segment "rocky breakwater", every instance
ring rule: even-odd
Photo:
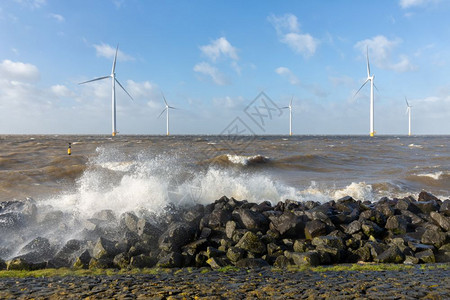
[[[3,240],[0,249],[0,269],[31,269],[68,267],[81,268],[143,268],[147,267],[176,268],[189,266],[219,268],[230,265],[246,268],[269,266],[286,267],[290,265],[309,266],[364,262],[417,264],[421,263],[450,262],[450,200],[441,200],[426,192],[421,192],[418,198],[408,197],[401,199],[382,198],[377,202],[359,201],[349,197],[321,204],[313,201],[301,202],[286,200],[273,206],[270,202],[252,203],[224,197],[206,206],[199,204],[181,208],[173,206],[167,207],[164,213],[157,215],[144,211],[138,213],[128,212],[116,217],[113,211],[107,210],[95,213],[89,220],[79,220],[60,211],[47,210],[44,215],[31,198],[23,202],[0,202],[0,234]],[[14,250],[12,240],[22,239],[22,244]]]

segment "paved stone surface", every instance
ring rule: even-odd
[[[268,268],[222,272],[214,271],[204,272],[200,269],[189,270],[185,269],[168,271],[153,275],[143,274],[103,276],[27,278],[0,278],[0,299],[318,299],[323,298],[346,299],[450,299],[450,270],[441,268],[425,269],[415,265],[412,269],[397,271],[328,271],[324,272],[275,270]]]

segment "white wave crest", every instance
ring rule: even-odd
[[[431,178],[435,180],[439,180],[444,173],[445,172],[439,171],[434,173],[429,173],[417,174],[417,176],[423,177],[427,177]]]
[[[260,155],[249,156],[235,155],[227,154],[226,156],[231,163],[246,166],[253,163],[266,162],[270,160],[270,158]]]

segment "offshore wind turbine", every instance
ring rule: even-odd
[[[118,51],[118,45],[117,45],[114,59],[111,74],[109,75],[96,78],[78,84],[83,84],[104,79],[111,78],[112,86],[112,136],[116,136],[118,132],[116,128],[116,100],[115,87],[115,83],[117,83],[125,92],[132,100],[134,100],[132,96],[128,93],[118,80],[116,77],[115,70],[116,63]]]
[[[293,96],[290,101],[289,106],[285,107],[282,107],[282,109],[289,109],[290,118],[289,119],[289,135],[292,136],[292,106]]]
[[[368,46],[367,48],[367,78],[366,80],[355,94],[355,96],[358,94],[361,89],[365,86],[368,81],[370,81],[370,88],[371,86],[370,95],[370,136],[373,137],[375,133],[374,128],[374,79],[374,75],[371,75],[368,51]]]
[[[168,104],[164,96],[164,94],[162,94],[165,105],[165,107],[163,111],[162,111],[158,117],[159,118],[165,111],[166,113],[166,135],[169,136],[169,110],[172,109],[178,109],[176,108],[168,105]]]
[[[406,113],[409,115],[408,118],[408,122],[409,126],[408,135],[411,136],[411,110],[412,106],[410,106],[408,102],[406,96],[405,99],[407,107]]]

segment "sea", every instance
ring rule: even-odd
[[[334,136],[220,136],[180,135],[168,136],[122,135],[114,137],[95,135],[0,135],[0,201],[19,200],[31,198],[40,203],[47,203],[65,210],[77,209],[80,213],[111,209],[119,213],[145,208],[156,212],[168,204],[210,203],[223,196],[255,202],[268,201],[275,203],[288,199],[300,201],[312,200],[322,202],[338,199],[347,195],[359,200],[378,201],[381,197],[398,198],[411,195],[416,197],[423,189],[442,199],[450,198],[450,136]],[[66,153],[70,142],[72,155]]]
[[[450,199],[450,136],[326,136],[275,136],[177,135],[171,136],[121,135],[114,137],[95,135],[0,135],[0,259],[9,259],[23,253],[36,238],[47,238],[51,244],[60,247],[69,239],[85,239],[84,229],[90,226],[98,213],[108,210],[118,219],[124,212],[132,212],[139,216],[164,216],[167,208],[212,203],[223,196],[254,202],[270,201],[273,205],[286,200],[327,202],[349,196],[357,200],[375,202],[384,197],[394,198],[415,197],[424,189],[442,200]],[[21,219],[7,203],[17,203],[17,201],[34,204],[36,223],[21,225]],[[72,152],[68,156],[69,142]]]

